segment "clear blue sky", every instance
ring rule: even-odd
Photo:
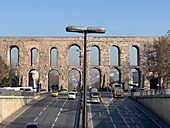
[[[165,34],[170,27],[170,0],[0,0],[0,36],[82,36],[81,34],[71,33],[66,33],[65,28],[70,25],[81,26],[87,27],[90,26],[104,27],[106,29],[106,33],[101,35],[95,35],[98,36],[161,36]]]

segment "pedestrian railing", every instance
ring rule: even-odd
[[[153,89],[145,91],[143,90],[141,91],[131,92],[131,96],[148,96],[161,95],[170,95],[170,88],[165,88],[163,89]]]
[[[0,96],[39,96],[40,95],[39,92],[34,92],[24,91],[20,91],[10,90],[0,89]]]

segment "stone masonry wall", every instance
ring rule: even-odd
[[[9,66],[10,64],[10,48],[13,46],[17,46],[19,50],[19,65],[15,67],[19,72],[19,78],[23,77],[23,86],[28,86],[29,82],[29,72],[33,69],[38,70],[40,77],[40,83],[42,84],[42,88],[48,89],[48,74],[52,69],[56,69],[59,73],[59,85],[63,85],[63,88],[68,88],[68,74],[72,69],[76,69],[81,72],[81,77],[83,76],[83,57],[81,60],[80,66],[69,66],[68,64],[69,50],[70,46],[75,45],[79,46],[80,50],[84,51],[83,50],[84,38],[82,37],[0,37],[0,55]],[[121,82],[125,82],[125,88],[127,89],[129,81],[129,73],[131,69],[137,69],[140,71],[141,81],[142,81],[143,68],[142,64],[145,59],[143,55],[144,49],[148,44],[153,43],[153,41],[157,39],[157,37],[87,37],[87,51],[93,46],[98,46],[100,53],[100,66],[94,66],[90,65],[90,52],[87,53],[87,86],[89,82],[89,77],[88,75],[91,68],[96,68],[100,70],[101,76],[101,86],[102,84],[104,74],[105,76],[105,83],[109,83],[109,72],[112,68],[116,68],[120,71],[121,77]],[[110,48],[115,45],[120,51],[120,66],[110,66]],[[130,49],[133,45],[139,49],[139,66],[130,66]],[[52,47],[57,47],[57,54],[58,58],[57,62],[57,66],[50,66],[50,51]],[[31,49],[36,47],[37,51],[37,65],[31,67]],[[146,79],[145,80],[145,87],[148,86]],[[81,78],[81,84],[84,82],[82,82],[83,78]],[[83,56],[83,52],[81,52],[81,56]]]

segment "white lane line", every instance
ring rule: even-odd
[[[53,124],[51,128],[55,127],[54,126],[54,124]]]
[[[138,113],[135,113],[139,118],[140,116]]]
[[[37,116],[34,120],[34,123],[38,118]]]
[[[56,117],[55,122],[57,122],[58,118],[59,117]]]
[[[106,108],[109,115],[110,115],[110,113],[109,108]]]
[[[60,111],[62,111],[62,108],[60,108]]]
[[[101,116],[101,112],[99,112],[99,116]]]
[[[110,119],[114,128],[116,128],[116,127],[111,116],[110,115]]]
[[[139,128],[139,127],[136,123],[136,127]]]
[[[128,116],[128,112],[126,111],[125,112]]]
[[[89,128],[93,128],[93,123],[91,110],[91,104],[88,104],[88,119],[89,117],[88,123],[89,121],[88,126]]]
[[[41,111],[39,115],[43,114],[42,113]]]
[[[59,116],[61,112],[59,110],[58,116]]]
[[[130,118],[132,121],[134,124],[134,120],[131,118]]]
[[[46,106],[45,108],[42,110],[46,110]]]

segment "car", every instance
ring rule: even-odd
[[[77,91],[75,90],[71,90],[74,92],[75,92],[76,96],[77,95]]]
[[[90,93],[97,92],[97,88],[90,88],[89,92],[90,90]]]
[[[101,97],[101,93],[99,92],[93,92],[92,94],[91,92],[91,97],[98,96],[100,98]]]
[[[51,94],[51,96],[57,97],[58,95],[58,91],[54,90],[53,90]]]
[[[68,91],[68,99],[74,99],[75,101],[76,97],[76,93],[74,91],[70,91],[69,93]]]
[[[38,128],[39,127],[38,123],[30,123],[26,124],[25,128]]]
[[[95,96],[91,97],[91,103],[100,103],[100,100],[98,96]]]

